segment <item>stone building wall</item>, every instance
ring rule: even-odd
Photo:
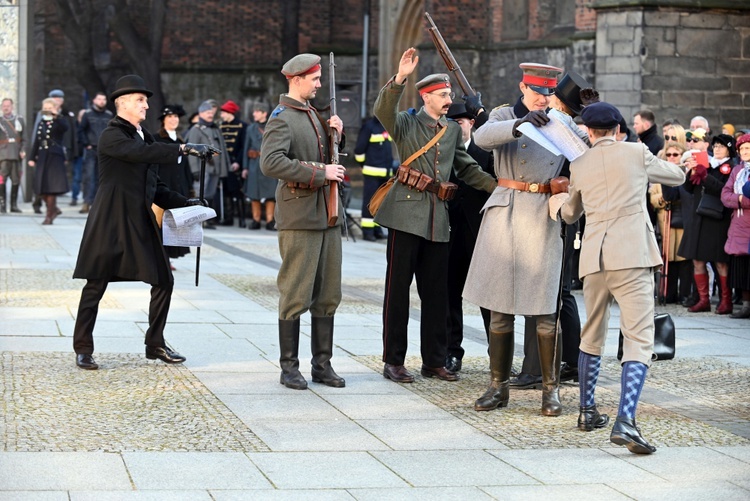
[[[668,118],[676,118],[687,127],[692,116],[704,115],[715,131],[728,122],[740,127],[750,127],[750,4],[743,2],[702,2],[708,9],[687,9],[673,6],[673,2],[636,2],[662,5],[610,6],[614,3],[625,4],[629,2],[599,2],[597,9],[596,58],[596,80],[603,99],[619,107],[628,120],[642,107],[654,111],[658,123]]]

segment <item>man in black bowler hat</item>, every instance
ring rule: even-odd
[[[195,205],[207,205],[205,200],[189,199],[170,189],[158,179],[158,164],[175,164],[181,155],[206,157],[221,153],[216,148],[200,144],[168,144],[155,142],[154,137],[140,126],[148,109],[148,99],[153,93],[145,87],[143,79],[136,75],[128,75],[119,79],[110,98],[115,104],[117,114],[100,136],[98,146],[100,177],[98,189],[86,223],[73,277],[88,280],[82,291],[74,332],[73,343],[78,368],[93,370],[99,368],[92,355],[94,350],[93,331],[100,301],[109,283],[115,281],[142,281],[152,285],[145,353],[148,359],[159,359],[167,363],[182,363],[186,358],[167,346],[163,334],[169,309],[174,281],[162,243],[160,230],[151,207],[153,203],[164,209]]]

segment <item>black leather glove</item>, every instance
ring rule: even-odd
[[[531,111],[519,121],[515,124],[517,128],[521,123],[527,122],[530,123],[536,127],[541,127],[547,124],[550,120],[545,111],[541,110],[535,110]]]
[[[481,93],[477,92],[475,96],[463,96],[464,101],[466,110],[475,117],[479,115],[480,111],[485,108],[481,100]]]
[[[221,151],[214,147],[210,145],[202,144],[196,144],[188,143],[184,145],[183,154],[188,155],[195,156],[201,158],[207,158],[211,156],[221,154]]]
[[[209,207],[209,202],[205,199],[194,198],[190,198],[186,200],[185,205],[186,207],[191,206],[201,205],[205,207]]]

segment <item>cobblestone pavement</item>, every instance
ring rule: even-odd
[[[749,440],[694,417],[689,417],[670,410],[664,404],[676,397],[686,400],[690,406],[701,408],[706,416],[721,414],[725,420],[744,428],[745,435],[750,435],[750,408],[745,397],[750,389],[750,369],[735,364],[709,359],[658,362],[654,364],[648,374],[647,385],[672,395],[672,399],[649,399],[645,394],[638,407],[638,422],[648,440],[658,447],[750,445]],[[565,413],[555,418],[540,416],[541,390],[511,390],[509,407],[489,412],[478,412],[473,410],[474,401],[485,392],[488,383],[487,358],[464,356],[460,382],[450,384],[430,378],[417,377],[415,383],[402,385],[510,448],[527,449],[601,448],[616,447],[609,442],[609,428],[584,434],[576,428],[579,402],[578,384],[562,384],[560,392]],[[620,365],[614,357],[604,357],[601,377],[618,384],[598,385],[596,396],[599,410],[614,419],[619,401],[619,385]],[[381,373],[383,364],[380,357],[368,356],[358,358],[363,364]],[[409,357],[405,365],[417,371],[421,363],[420,358]],[[515,365],[520,367],[522,360],[516,357]],[[693,381],[683,386],[679,383]]]
[[[100,451],[105,452],[150,451],[252,452],[269,451],[268,447],[217,398],[185,366],[148,362],[143,356],[128,354],[103,354],[96,356],[101,369],[94,371],[83,371],[74,366],[72,353],[23,353],[1,352],[2,376],[0,390],[4,398],[0,425],[5,451],[34,452]]]

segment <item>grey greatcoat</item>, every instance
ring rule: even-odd
[[[552,220],[548,214],[549,193],[535,193],[519,191],[497,186],[482,210],[484,214],[463,294],[465,299],[492,311],[520,315],[545,315],[555,313],[562,260],[563,244],[560,234],[560,223]],[[559,174],[565,160],[563,156],[557,156],[522,135],[515,138],[513,127],[518,118],[529,112],[520,99],[515,106],[497,108],[491,112],[488,122],[477,130],[474,137],[477,145],[487,150],[494,150],[496,176],[500,178],[532,183],[546,183]]]

